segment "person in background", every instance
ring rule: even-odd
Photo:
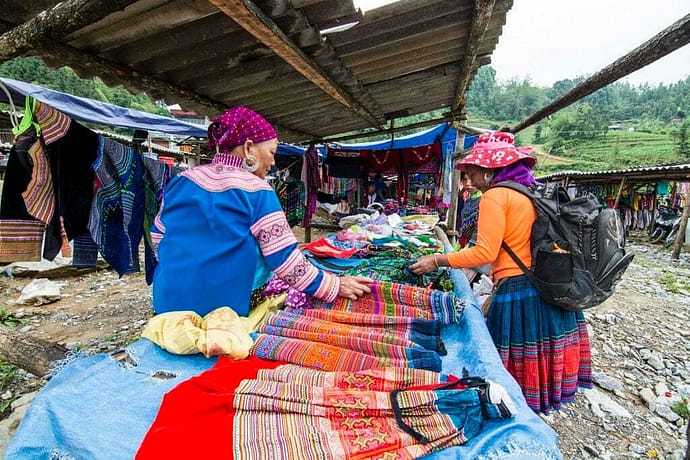
[[[514,147],[514,137],[510,132],[482,133],[470,152],[456,164],[456,168],[463,170],[469,178],[483,193],[480,201],[476,244],[452,253],[420,257],[410,268],[416,274],[428,273],[442,266],[465,268],[491,263],[491,275],[495,284],[487,319],[487,326],[504,365],[521,387],[527,403],[534,411],[546,413],[574,400],[578,387],[591,388],[591,366],[590,343],[583,313],[568,311],[543,301],[533,285],[501,245],[504,240],[527,266],[531,265],[530,235],[537,212],[529,198],[514,190],[490,185],[509,180],[531,187],[536,182],[530,171],[536,162],[527,149]]]
[[[383,202],[385,199],[385,183],[381,173],[377,173],[374,178],[374,189],[377,197],[375,201],[379,202]]]
[[[463,205],[461,209],[459,223],[459,244],[461,248],[472,246],[476,243],[477,233],[477,226],[479,210],[479,203],[482,192],[472,182],[467,174],[462,171],[461,176]],[[490,268],[490,264],[485,264],[479,267],[469,268],[462,268],[471,285],[480,279],[481,274],[487,274]]]
[[[153,309],[157,313],[190,309],[202,316],[220,307],[229,306],[239,315],[246,316],[251,309],[250,300],[255,293],[260,292],[272,276],[277,276],[299,291],[329,302],[340,296],[353,299],[370,292],[370,279],[362,277],[338,276],[315,267],[301,253],[277,196],[264,177],[275,163],[274,158],[278,144],[276,131],[262,116],[246,107],[233,107],[214,119],[208,128],[209,150],[216,152],[211,163],[191,168],[170,180],[165,190],[162,204],[151,231],[157,262],[153,278]]]
[[[366,206],[371,206],[373,203],[382,201],[378,198],[378,196],[376,192],[376,187],[375,183],[371,182],[367,187],[366,200]]]
[[[336,207],[335,212],[336,217],[339,221],[343,217],[351,214],[351,210],[347,196],[342,196],[339,201]]]
[[[467,174],[463,172],[461,175],[462,189],[462,196],[463,206],[460,214],[459,243],[461,248],[467,247],[469,244],[473,244],[476,240],[477,230],[477,224],[479,209],[479,202],[482,192],[477,187],[473,185]]]

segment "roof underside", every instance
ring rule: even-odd
[[[121,84],[135,92],[146,91],[150,96],[213,116],[229,106],[244,105],[252,107],[278,126],[283,141],[305,141],[367,128],[383,128],[390,119],[446,108],[456,117],[464,109],[464,93],[479,66],[489,63],[513,0],[404,0],[361,14],[349,0],[139,0],[123,9],[75,28],[60,38],[40,36],[23,54],[41,56],[50,66],[70,65],[81,77],[99,77],[109,84]],[[58,2],[7,0],[0,33],[27,22]],[[357,21],[357,25],[345,31],[323,34],[324,29]],[[86,0],[70,0],[66,3],[93,3]]]

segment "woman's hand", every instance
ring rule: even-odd
[[[371,284],[373,280],[367,277],[355,276],[344,276],[340,278],[340,286],[338,294],[341,297],[350,298],[348,299],[356,300],[360,297],[371,292],[370,284]]]
[[[409,266],[409,270],[417,275],[421,275],[429,273],[434,271],[439,268],[435,259],[436,255],[428,255],[421,257],[415,262]]]

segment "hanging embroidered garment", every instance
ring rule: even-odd
[[[2,193],[0,200],[0,262],[7,263],[21,261],[40,261],[46,223],[37,220],[27,212],[22,194],[31,180],[31,164],[28,154],[28,150],[35,141],[35,137],[24,137],[15,142],[10,151]]]
[[[26,206],[27,212],[37,219],[47,224],[51,221],[55,210],[56,200],[53,185],[53,181],[48,158],[42,139],[38,138],[28,150],[28,155],[33,165],[31,179],[26,189],[22,194]]]
[[[319,154],[313,142],[305,153],[302,168],[302,179],[305,184],[306,190],[306,194],[304,218],[302,224],[303,227],[309,227],[312,215],[316,212],[317,206],[317,198],[321,185],[321,178],[319,168]]]
[[[2,219],[0,222],[0,262],[33,261],[41,261],[41,249],[43,241],[45,229],[45,224],[39,221],[22,220]]]
[[[275,371],[260,371],[255,379],[242,381],[236,389],[233,403],[236,413],[233,420],[234,459],[274,459],[317,458],[327,460],[358,459],[414,459],[444,448],[463,444],[480,433],[485,420],[508,418],[515,414],[514,405],[503,388],[476,378],[463,379],[420,371],[402,371],[398,369],[373,369],[367,372],[349,373],[315,373],[297,366],[281,366]]]
[[[305,186],[302,181],[292,178],[277,181],[274,187],[289,224],[291,227],[302,223],[305,211],[304,203],[305,199]]]
[[[152,284],[153,278],[153,273],[157,262],[153,250],[153,243],[150,230],[161,205],[164,189],[170,179],[175,175],[176,171],[175,167],[162,162],[145,157],[142,157],[144,172],[144,217],[143,222],[144,230],[145,278],[148,285]]]
[[[94,170],[96,174],[96,189],[89,221],[89,227],[93,240],[99,247],[100,253],[109,265],[121,276],[125,273],[140,270],[138,248],[143,236],[144,204],[144,168],[140,155],[131,148],[110,139],[99,136],[99,146],[97,159],[94,163]]]
[[[99,252],[98,251],[98,245],[93,240],[89,231],[85,231],[73,239],[73,248],[72,267],[85,268],[95,267],[97,262]]]

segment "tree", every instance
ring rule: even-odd
[[[533,142],[533,143],[537,144],[541,144],[542,142],[542,125],[538,123],[535,127]]]
[[[676,134],[678,141],[677,154],[682,158],[690,158],[690,147],[688,143],[688,121],[683,121]]]

